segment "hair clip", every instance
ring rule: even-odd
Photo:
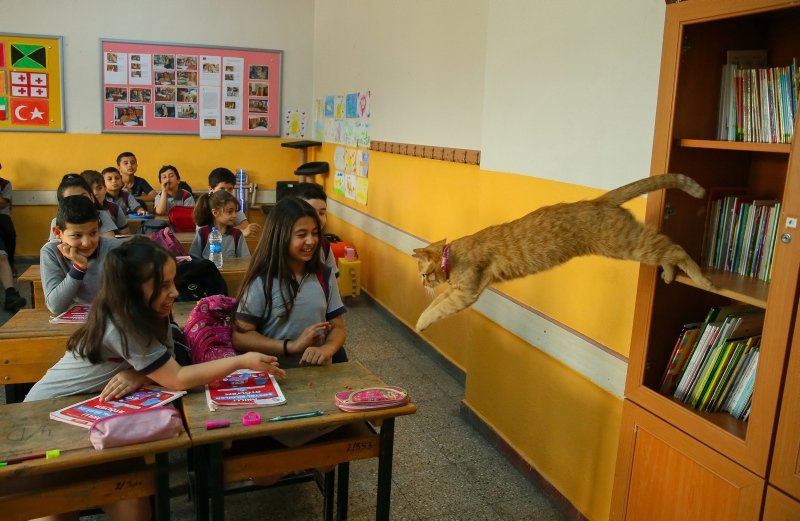
[[[246,426],[250,426],[257,425],[261,423],[261,419],[260,414],[255,411],[250,410],[245,413],[242,418],[242,424]]]

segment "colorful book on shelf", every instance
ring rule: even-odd
[[[661,381],[660,388],[660,393],[667,395],[674,394],[675,388],[687,362],[692,349],[701,331],[702,323],[692,323],[684,325],[679,335]]]
[[[743,339],[735,341],[734,349],[730,359],[722,374],[718,383],[709,401],[703,409],[712,412],[716,412],[720,409],[720,404],[724,401],[731,384],[734,380],[744,358],[749,351],[760,342],[760,336],[755,336],[747,339]]]
[[[286,400],[277,381],[271,374],[261,371],[238,370],[219,380],[206,385],[206,393],[207,403],[210,410],[256,407],[282,405]]]
[[[53,317],[48,321],[52,324],[65,323],[85,323],[88,318],[88,316],[90,309],[90,305],[74,305],[62,313],[54,317]]]
[[[51,419],[82,427],[88,429],[96,421],[107,417],[126,414],[161,406],[177,399],[186,394],[186,391],[171,391],[153,386],[146,386],[121,398],[113,400],[102,401],[99,396],[88,399],[50,413]]]

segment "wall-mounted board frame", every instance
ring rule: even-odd
[[[283,51],[271,50],[110,40],[101,40],[102,128],[103,132],[198,134],[204,137],[232,135],[259,136],[281,136],[282,67]]]
[[[0,131],[45,131],[64,132],[65,126],[62,80],[63,76],[62,47],[62,37],[53,36],[0,33]]]

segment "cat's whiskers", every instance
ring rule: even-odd
[[[424,286],[426,294],[431,300],[435,298],[436,294],[434,288],[428,286]]]

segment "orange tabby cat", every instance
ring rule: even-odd
[[[443,240],[415,250],[413,256],[418,259],[419,269],[424,287],[432,288],[449,281],[449,287],[435,298],[419,318],[415,328],[420,332],[433,323],[470,306],[490,284],[544,271],[581,255],[599,255],[663,266],[662,279],[668,283],[674,279],[674,266],[680,267],[701,288],[713,289],[711,282],[703,276],[699,267],[680,246],[675,244],[667,237],[639,223],[629,211],[619,206],[623,202],[648,192],[665,188],[678,188],[696,198],[704,197],[705,190],[692,179],[680,174],[667,174],[645,178],[613,190],[593,200],[558,204],[538,209],[515,221],[489,227],[448,244]]]

